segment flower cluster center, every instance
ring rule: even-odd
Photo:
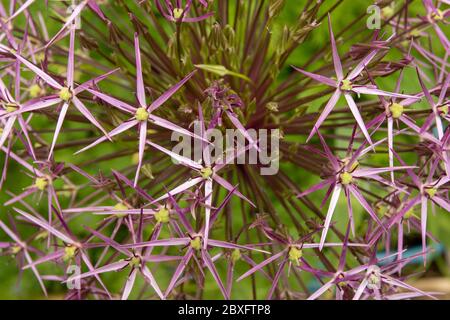
[[[403,115],[404,109],[403,105],[396,103],[392,103],[389,107],[389,108],[391,115],[394,119],[398,119],[399,118]]]
[[[35,180],[35,187],[41,191],[43,191],[47,188],[48,184],[48,180],[46,178],[40,177]]]
[[[183,9],[179,8],[174,8],[173,11],[173,15],[176,20],[180,19],[181,18],[183,13]]]
[[[211,177],[213,173],[213,171],[211,167],[205,167],[207,168],[203,168],[200,170],[202,178],[207,179]]]
[[[195,250],[197,250],[197,251],[201,249],[201,238],[197,236],[198,237],[193,238],[190,242],[190,246]]]
[[[70,260],[75,257],[75,255],[77,251],[77,247],[72,245],[69,245],[65,247],[64,250],[63,260],[66,261]]]
[[[295,263],[298,264],[298,260],[302,257],[303,253],[301,249],[297,247],[293,246],[291,247],[290,247],[288,255],[289,255],[289,259],[290,261]]]
[[[59,98],[64,101],[67,102],[73,97],[73,95],[71,91],[68,87],[64,87],[60,89],[59,94]]]
[[[343,79],[345,80],[342,80],[340,86],[341,90],[346,91],[351,91],[353,89],[353,85],[351,81],[347,79]]]
[[[163,207],[157,211],[154,215],[157,222],[160,223],[168,223],[170,220],[169,211],[164,207]]]
[[[353,175],[346,171],[340,174],[340,180],[342,185],[348,185],[352,183],[353,179]]]

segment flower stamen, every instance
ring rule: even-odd
[[[48,180],[46,178],[40,177],[35,180],[35,184],[34,185],[38,190],[43,191],[47,188],[48,184]]]
[[[177,20],[181,18],[183,14],[183,12],[184,10],[180,8],[174,8],[173,11],[173,17]]]
[[[299,264],[299,259],[302,257],[303,253],[301,249],[297,247],[293,246],[291,246],[289,250],[288,256],[289,254],[289,260],[297,265]]]
[[[157,211],[154,215],[157,222],[158,223],[168,223],[170,220],[169,211],[164,207],[163,207]]]
[[[78,249],[76,246],[71,245],[67,245],[64,249],[64,253],[63,258],[64,261],[68,261],[74,258]]]
[[[340,181],[342,185],[347,185],[351,184],[353,180],[353,176],[348,172],[344,171],[346,172],[341,173],[340,176]]]
[[[389,106],[389,110],[391,114],[391,115],[394,119],[398,119],[403,115],[404,109],[403,105],[397,103],[393,103]]]
[[[149,114],[145,108],[141,107],[137,109],[135,114],[136,120],[141,121],[147,121],[149,116]]]
[[[212,176],[213,172],[212,168],[210,167],[205,167],[207,168],[203,168],[200,170],[202,178],[204,179],[208,179]]]
[[[194,238],[190,241],[190,245],[191,247],[192,248],[197,251],[199,251],[200,250],[202,245],[201,242],[201,238],[198,236]]]
[[[73,95],[71,91],[68,87],[64,87],[60,89],[59,94],[59,98],[64,101],[67,102],[71,99]]]
[[[353,85],[351,81],[347,79],[343,79],[345,80],[342,80],[340,85],[340,89],[344,91],[351,91],[353,89]]]

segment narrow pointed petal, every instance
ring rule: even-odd
[[[389,117],[387,121],[388,127],[388,151],[389,167],[392,168],[393,168],[394,164],[394,156],[392,151],[394,147],[393,144],[394,140],[393,129],[393,121],[392,117]],[[395,184],[394,177],[394,171],[391,171],[390,175],[392,184]]]
[[[450,85],[450,73],[449,73],[443,85],[442,86],[441,90],[437,104],[437,105],[441,105],[444,101],[445,98],[447,94],[447,91]]]
[[[53,151],[57,140],[61,129],[67,112],[69,107],[69,103],[65,102],[63,105],[60,112],[57,123],[53,138],[48,157],[48,160],[50,160],[53,154]]]
[[[427,293],[408,284],[404,282],[394,278],[388,275],[384,274],[382,276],[384,282],[388,283],[392,285],[418,293],[424,296],[426,296],[432,299],[436,299],[435,297]]]
[[[12,240],[18,244],[22,243],[22,242],[14,232],[6,225],[0,220],[0,227]]]
[[[341,93],[340,89],[337,89],[333,94],[324,109],[320,115],[311,132],[307,139],[307,143],[315,133],[315,132],[319,130],[320,127],[325,120],[331,112],[337,103],[341,95]]]
[[[111,138],[129,129],[138,124],[138,120],[131,120],[121,124],[110,132],[108,135]],[[84,148],[76,152],[75,154],[78,154],[92,148],[93,147],[109,139],[105,136],[103,136]]]
[[[62,87],[57,81],[38,67],[33,64],[21,56],[17,54],[14,53],[15,57],[22,63],[26,66],[33,72],[48,84],[54,88],[59,89],[63,88]]]
[[[374,221],[376,221],[385,231],[385,228],[383,224],[376,214],[373,210],[369,203],[368,203],[356,187],[350,184],[349,188],[354,197],[356,198],[363,208],[367,211]]]
[[[131,273],[127,279],[122,295],[121,300],[128,300],[128,298],[134,285],[136,278],[136,276],[138,271],[135,267],[131,272]]]
[[[384,91],[379,89],[366,87],[362,86],[356,86],[354,87],[353,87],[352,91],[357,93],[360,94],[364,94],[380,96],[385,96],[393,98],[414,99],[416,102],[417,98],[416,97],[409,95],[395,93]]]
[[[326,283],[320,288],[316,291],[310,296],[309,296],[307,300],[315,300],[325,293],[327,291],[332,287],[334,283],[334,278]]]
[[[352,300],[359,300],[362,295],[368,284],[368,281],[365,277],[358,287]]]
[[[147,130],[147,123],[148,122],[144,121],[139,124],[139,146],[138,161],[138,165],[136,171],[134,182],[135,187],[138,183],[140,170],[141,170],[144,154],[146,142]]]
[[[74,67],[75,69],[74,63],[75,43],[75,27],[72,26],[70,29],[70,42],[68,55],[67,76],[67,85],[69,88],[73,88],[74,78]]]
[[[205,202],[205,221],[204,236],[203,243],[204,249],[206,249],[208,244],[209,233],[210,229],[210,219],[211,215],[212,197],[213,188],[212,181],[211,179],[207,179],[205,182],[204,187],[204,195],[206,199]]]
[[[108,264],[102,267],[97,268],[94,270],[83,273],[79,275],[70,276],[67,280],[67,282],[72,281],[78,280],[86,278],[108,272],[117,271],[122,269],[127,266],[130,262],[123,260],[119,260],[121,261],[114,262],[110,264]]]
[[[49,261],[55,261],[59,259],[64,256],[64,250],[58,250],[42,257],[26,265],[22,268],[24,270],[35,267],[36,266]]]
[[[38,189],[36,188],[30,188],[28,189],[22,193],[16,196],[15,196],[4,203],[4,206],[8,206],[22,200],[23,199],[28,196],[38,191]]]
[[[48,295],[46,288],[44,284],[41,276],[39,272],[35,266],[30,266],[30,269],[31,267],[33,273],[34,273],[45,296],[47,297]],[[34,262],[33,261],[30,255],[26,249],[24,252],[24,254],[25,258],[28,264],[30,265]]]
[[[77,97],[73,97],[72,101],[77,109],[79,110],[81,114],[85,117],[94,125],[108,138],[109,138],[108,134],[106,131],[92,114]]]
[[[173,158],[175,160],[179,163],[188,167],[195,169],[200,170],[203,168],[201,165],[194,161],[186,157],[177,154],[152,142],[148,140],[147,139],[147,144],[148,144]]]
[[[343,73],[342,64],[339,55],[338,50],[335,39],[334,34],[332,29],[331,18],[330,14],[328,14],[328,27],[330,36],[333,62],[338,82],[342,80],[343,80]]]
[[[93,87],[105,79],[110,75],[120,70],[120,68],[116,68],[106,73],[87,81],[78,86],[73,90],[75,95],[76,95],[88,89]]]
[[[28,220],[33,223],[39,226],[55,236],[66,243],[71,244],[76,244],[75,241],[70,238],[62,233],[58,230],[53,227],[46,222],[23,211],[19,209],[15,208],[13,209],[23,216]]]
[[[271,288],[270,289],[267,295],[267,300],[271,300],[274,292],[278,284],[278,282],[284,270],[284,268],[288,260],[286,259],[284,260],[283,260],[281,264],[277,267],[278,269],[273,279]]]
[[[337,86],[338,86],[336,81],[330,78],[320,75],[308,72],[299,68],[292,66],[295,70],[314,80],[326,85],[331,86],[337,88]]]
[[[14,125],[15,121],[17,118],[17,116],[13,116],[9,118],[8,119],[3,129],[0,139],[0,148],[3,147],[4,144],[6,140],[9,136]]]
[[[27,0],[26,2],[21,5],[19,9],[15,11],[13,15],[12,15],[5,21],[5,25],[6,24],[13,20],[30,6],[35,0]]]
[[[223,295],[226,300],[229,300],[230,298],[227,291],[224,286],[219,274],[218,273],[216,268],[208,252],[204,250],[201,250],[202,255],[202,259],[205,264],[210,271],[212,275],[219,287],[219,288]]]
[[[109,96],[96,90],[95,90],[87,88],[85,89],[92,94],[97,97],[118,109],[131,114],[134,115],[136,111],[136,108],[126,103],[115,98]]]
[[[345,98],[347,101],[349,107],[358,124],[366,139],[370,145],[373,145],[370,135],[368,132],[364,122],[356,104],[350,94],[344,94]]]
[[[242,275],[237,279],[238,282],[249,276],[254,273],[260,270],[267,265],[281,257],[282,255],[286,254],[286,250],[284,250],[280,252],[265,260],[257,265],[253,267]]]
[[[418,168],[415,166],[399,166],[401,167],[397,167],[389,168],[391,167],[379,168],[370,168],[358,169],[354,171],[352,175],[355,177],[365,177],[373,175],[377,175],[381,173],[397,171],[395,170],[402,170]]]
[[[144,275],[146,279],[158,295],[161,299],[164,299],[164,295],[160,289],[153,275],[147,266],[144,266],[141,271],[143,275]]]
[[[257,143],[251,136],[246,129],[239,120],[236,115],[231,112],[227,110],[226,113],[228,116],[228,117],[233,124],[238,130],[249,142],[251,146],[252,147],[256,148],[259,152],[260,150],[258,146]]]
[[[212,246],[229,249],[235,249],[246,250],[270,254],[270,252],[256,248],[255,248],[251,246],[240,245],[228,242],[217,240],[210,239],[209,241],[209,245]]]
[[[328,179],[323,181],[317,184],[303,192],[298,195],[299,198],[303,197],[309,194],[322,189],[331,184],[334,182],[335,182],[335,178],[330,178]]]
[[[141,55],[140,50],[139,37],[137,31],[134,35],[135,56],[136,62],[136,78],[137,94],[137,98],[139,103],[141,107],[146,108],[146,104],[145,91],[143,78],[142,71]]]
[[[173,275],[169,284],[165,292],[164,297],[167,298],[167,297],[171,292],[175,286],[178,280],[184,271],[187,265],[194,254],[194,250],[190,246],[185,255],[179,264]]]
[[[214,180],[219,184],[230,192],[235,189],[230,183],[218,175],[216,174],[213,175],[213,180]],[[256,207],[255,204],[246,197],[239,192],[240,191],[235,190],[234,193],[235,195],[244,200],[254,207]]]
[[[446,200],[438,196],[434,196],[432,199],[433,201],[448,212],[450,212],[450,203]]]
[[[60,98],[49,98],[51,99],[46,99],[30,102],[32,103],[27,103],[22,107],[15,111],[9,114],[9,116],[12,116],[22,114],[26,112],[29,112],[38,110],[46,108],[54,105],[62,101],[61,100]]]
[[[109,246],[113,247],[116,250],[127,256],[131,256],[131,252],[125,249],[117,242],[110,238],[105,236],[99,232],[91,228],[87,227],[85,227],[87,230],[97,237],[103,241]]]
[[[426,236],[427,220],[427,212],[428,202],[426,197],[422,195],[421,200],[421,229],[422,245],[423,253],[425,253],[427,247],[426,242],[427,234]],[[426,253],[424,256],[424,264],[426,264],[426,259],[425,261]]]
[[[191,77],[195,74],[196,70],[189,74],[183,79],[178,83],[165,92],[149,106],[148,110],[149,114],[158,108],[163,104],[181,88]]]
[[[181,134],[184,135],[193,137],[193,138],[202,140],[206,142],[208,142],[208,141],[193,133],[165,119],[159,117],[152,114],[150,114],[149,119],[152,123],[156,125]]]
[[[188,180],[179,186],[173,189],[164,195],[153,201],[152,203],[160,202],[160,201],[168,198],[170,193],[171,196],[173,196],[182,192],[196,185],[202,181],[204,179],[200,177],[199,177]]]
[[[332,218],[339,199],[340,194],[342,190],[342,186],[339,184],[337,184],[334,189],[331,198],[330,203],[326,217],[324,224],[320,242],[319,250],[323,250],[322,249],[324,245],[327,233],[330,226],[331,220]]]
[[[86,5],[88,1],[84,0],[79,4],[75,7],[70,16],[67,18],[65,23],[61,29],[55,35],[46,45],[46,47],[50,47],[53,43],[59,39],[60,35],[64,33],[67,28],[71,25],[72,25],[75,20],[80,14],[83,9]]]
[[[380,48],[376,49],[375,49],[365,56],[358,64],[350,73],[347,78],[350,80],[352,80],[356,78],[372,60],[380,50]],[[387,41],[391,40],[394,37],[394,33],[391,37],[386,40]]]
[[[160,240],[156,240],[147,242],[144,242],[132,244],[123,245],[120,247],[125,248],[132,248],[136,249],[146,247],[151,247],[170,246],[174,246],[185,245],[189,244],[191,238],[187,237],[185,238],[172,238]]]

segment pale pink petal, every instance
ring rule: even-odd
[[[111,138],[129,129],[138,124],[138,120],[130,120],[121,124],[110,132],[108,135]],[[105,136],[103,136],[92,143],[86,147],[76,152],[75,155],[85,151],[109,139]]]
[[[340,89],[337,89],[332,96],[328,102],[324,109],[320,115],[311,132],[307,139],[307,143],[309,141],[325,120],[331,112],[337,103],[341,95],[341,93]]]
[[[147,266],[144,266],[141,271],[144,276],[149,283],[150,284],[161,299],[164,299],[164,295],[160,289],[153,275]]]
[[[37,218],[19,209],[15,208],[13,209],[23,216],[28,220],[44,229],[58,238],[68,244],[76,245],[75,241],[70,238],[56,229],[52,226],[47,223],[47,222]]]
[[[202,177],[198,177],[196,178],[190,179],[179,186],[173,189],[164,195],[153,201],[152,203],[160,202],[160,201],[168,198],[170,193],[171,196],[173,196],[182,192],[203,181],[203,179]]]
[[[139,144],[138,161],[138,165],[136,171],[134,182],[135,187],[138,183],[140,170],[141,170],[144,154],[146,141],[147,131],[147,121],[143,121],[139,123]]]
[[[312,79],[329,86],[336,87],[337,87],[337,81],[334,80],[324,76],[308,72],[299,68],[295,67],[293,67],[295,70],[303,74]]]
[[[146,108],[146,104],[145,91],[143,78],[142,71],[141,54],[140,52],[139,37],[137,32],[135,32],[134,37],[135,54],[136,64],[136,76],[137,94],[137,98],[139,103],[141,107]]]
[[[127,279],[122,295],[121,300],[127,300],[130,294],[135,282],[137,273],[138,270],[135,267],[131,272],[131,273]]]
[[[328,14],[328,25],[331,43],[333,62],[336,74],[339,83],[343,78],[343,71],[342,66],[337,47],[334,35],[332,28],[331,20],[331,16],[332,15]]]
[[[242,275],[237,279],[238,282],[249,276],[257,271],[261,270],[262,268],[281,257],[282,255],[286,254],[286,250],[284,250],[280,252],[265,260],[259,264],[253,267]]]
[[[152,112],[163,104],[181,88],[191,77],[195,74],[196,70],[189,74],[183,79],[175,85],[165,92],[149,106],[148,111],[150,113]]]
[[[324,224],[320,242],[319,250],[323,250],[322,249],[324,245],[328,230],[330,226],[331,220],[339,199],[340,194],[342,190],[342,186],[340,184],[336,184],[334,188],[331,198],[330,203],[326,217]]]
[[[94,125],[103,132],[103,133],[107,138],[109,137],[107,132],[106,131],[92,114],[77,97],[74,96],[72,100],[75,106],[80,112],[85,117]]]
[[[373,145],[370,135],[368,132],[364,122],[356,104],[350,94],[344,94],[345,98],[352,113],[355,118],[355,119],[369,144]]]
[[[50,149],[48,157],[48,160],[50,160],[52,156],[55,145],[61,129],[67,112],[69,107],[69,103],[67,102],[65,102],[62,107],[59,115],[56,127],[54,134],[52,143]]]

